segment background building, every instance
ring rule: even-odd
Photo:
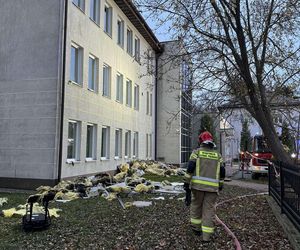
[[[157,159],[169,163],[179,165],[183,165],[188,161],[191,151],[191,123],[192,101],[192,93],[191,89],[192,83],[192,76],[190,64],[191,63],[182,45],[181,41],[162,42],[164,50],[158,60],[158,71],[157,94]]]

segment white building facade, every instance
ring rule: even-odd
[[[0,187],[31,188],[41,185],[53,185],[62,179],[114,170],[118,164],[134,159],[154,159],[155,145],[155,106],[156,80],[155,73],[149,74],[149,68],[155,68],[156,54],[161,52],[160,44],[131,1],[107,0],[42,0],[12,1],[1,0],[0,21],[11,28],[4,30],[0,38],[0,56],[7,59],[0,61],[0,144]]]

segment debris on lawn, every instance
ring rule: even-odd
[[[14,216],[15,215],[20,216],[24,216],[26,213],[26,204],[24,205],[20,205],[16,207],[18,208],[12,208],[4,210],[2,210],[2,212],[3,216],[9,218]],[[33,206],[33,212],[36,213],[44,213],[44,207],[40,206],[39,203],[34,203]],[[50,217],[59,217],[59,216],[58,212],[62,211],[61,209],[53,208],[49,209],[49,211]]]
[[[134,201],[133,204],[134,206],[139,207],[147,207],[152,205],[152,201],[147,202],[149,201]]]
[[[4,197],[5,198],[0,198],[0,207],[4,205],[3,204],[7,203],[8,202],[8,198]]]
[[[172,183],[166,180],[161,183],[149,181],[142,177],[145,173],[161,176],[168,176],[175,175],[184,176],[185,170],[174,166],[165,164],[160,162],[152,161],[135,160],[131,162],[119,165],[117,168],[117,173],[113,176],[107,173],[103,173],[88,177],[79,177],[73,180],[63,180],[54,187],[46,186],[41,186],[36,189],[38,195],[42,197],[48,194],[51,192],[55,194],[54,201],[65,203],[66,202],[81,198],[87,198],[100,196],[110,201],[117,199],[122,207],[138,206],[151,205],[153,202],[143,203],[125,203],[125,205],[118,194],[121,194],[126,196],[130,194],[151,193],[171,194],[176,195],[183,193],[183,183]],[[21,215],[25,215],[25,208],[20,209],[12,208],[7,210],[2,211],[5,217],[10,217],[17,214]],[[56,217],[59,210],[53,208],[49,210],[51,215]],[[0,206],[6,202],[5,198],[0,198]],[[40,208],[37,203],[34,207],[35,211],[39,211]],[[160,197],[157,199],[164,199],[164,197]]]

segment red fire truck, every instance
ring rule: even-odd
[[[252,175],[252,179],[257,179],[262,175],[267,175],[268,171],[268,165],[267,160],[269,160],[272,158],[272,154],[270,149],[268,148],[267,144],[263,135],[255,135],[253,139],[251,159],[250,158],[249,169],[250,170]]]

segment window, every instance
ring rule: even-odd
[[[79,160],[80,158],[80,122],[74,121],[69,121],[68,126],[68,135],[67,154],[67,159],[72,160]]]
[[[110,89],[111,83],[110,85],[111,79],[111,67],[105,64],[103,66],[103,95],[107,97],[110,97]]]
[[[117,74],[116,85],[116,100],[121,103],[123,103],[123,75],[119,73]]]
[[[90,17],[93,21],[99,25],[100,21],[100,0],[90,0]]]
[[[131,30],[129,29],[127,29],[127,53],[131,55],[132,57],[133,51],[133,34]]]
[[[149,141],[148,135],[147,133],[146,136],[146,159],[148,159],[149,153],[149,142],[148,139]]]
[[[71,56],[70,75],[70,80],[81,85],[82,83],[82,48],[75,44],[72,44],[71,47]]]
[[[116,129],[115,132],[115,159],[123,158],[122,157],[122,129]]]
[[[110,128],[108,127],[102,127],[102,132],[101,149],[101,157],[102,161],[104,159],[109,159],[109,154],[110,142],[109,144],[110,140]]]
[[[104,11],[104,31],[110,36],[112,36],[112,7],[107,4],[105,4]]]
[[[126,85],[126,106],[127,104],[130,108],[132,105],[132,81],[128,79],[127,78]]]
[[[134,132],[133,141],[133,158],[138,158],[138,132]]]
[[[98,88],[98,59],[91,55],[89,57],[89,68],[88,85],[88,89],[96,92]]]
[[[73,3],[74,4],[83,11],[84,11],[84,8],[85,0],[74,0],[72,1]]]
[[[139,86],[137,85],[135,85],[134,90],[134,109],[138,110],[139,108]]]
[[[149,102],[150,100],[149,106],[150,110],[149,111],[149,115],[152,116],[152,104],[153,106],[152,100],[153,96],[152,98],[152,93],[150,93],[150,98]]]
[[[117,44],[123,48],[124,46],[124,21],[122,19],[118,19],[117,22]]]
[[[146,104],[146,114],[148,115],[150,110],[149,107],[149,93],[147,90],[147,94],[146,99],[147,97]]]
[[[136,37],[135,40],[135,51],[134,56],[135,54],[135,60],[138,62],[140,62],[140,39]]]
[[[146,158],[151,159],[152,157],[152,134],[146,134]]]
[[[125,158],[130,158],[131,154],[131,131],[126,131],[125,134]]]
[[[97,130],[96,125],[92,124],[88,124],[87,127],[87,134],[86,151],[86,158],[91,160],[95,160],[96,158],[96,146]]]

